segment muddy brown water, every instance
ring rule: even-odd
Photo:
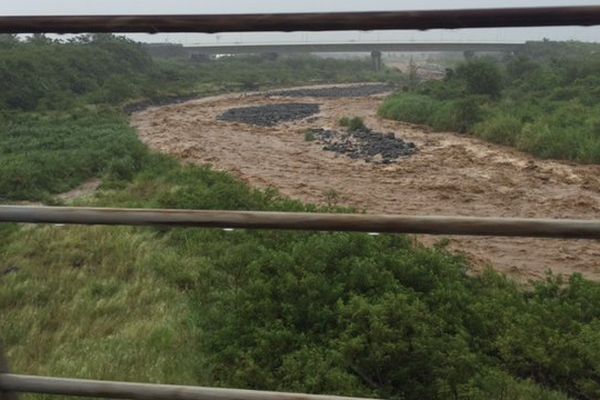
[[[306,202],[325,203],[332,189],[339,194],[339,203],[372,213],[391,213],[413,215],[440,215],[556,218],[600,218],[600,166],[584,166],[571,163],[536,159],[513,149],[484,142],[475,138],[448,132],[431,132],[426,128],[379,118],[376,113],[384,95],[359,98],[300,98],[302,102],[321,104],[320,114],[306,120],[283,123],[273,127],[260,127],[238,123],[218,121],[217,117],[229,108],[278,103],[287,99],[235,94],[201,99],[174,105],[152,108],[133,114],[131,120],[140,137],[150,148],[170,154],[189,162],[212,165],[215,169],[227,171],[256,187],[276,187],[283,194]],[[600,280],[600,242],[591,240],[474,237],[450,236],[450,249],[464,254],[471,260],[475,272],[487,265],[521,280],[544,279],[547,269],[559,274],[578,272],[591,279]],[[370,128],[380,132],[393,132],[402,139],[414,142],[420,148],[418,153],[391,165],[371,164],[322,150],[322,145],[304,140],[304,133],[307,128],[337,128],[337,121],[344,116],[361,116]],[[418,239],[430,245],[440,239],[420,235]]]

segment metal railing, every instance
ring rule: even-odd
[[[7,396],[6,400],[15,400],[15,393],[19,392],[90,397],[95,397],[117,399],[158,400],[362,400],[358,398],[350,397],[277,392],[186,386],[153,384],[130,383],[124,382],[74,379],[41,377],[40,376],[20,375],[4,373],[0,375],[0,388],[6,392],[4,396],[11,395],[12,399]],[[0,393],[0,400],[5,400],[5,398]]]
[[[0,223],[16,223],[150,226],[261,229],[316,231],[335,231],[448,235],[470,235],[489,236],[567,238],[600,239],[600,220],[509,218],[458,217],[438,216],[420,216],[357,214],[339,214],[315,213],[193,210],[135,209],[110,208],[60,207],[0,206]]]
[[[201,33],[292,31],[391,30],[416,30],[503,27],[558,26],[576,25],[587,26],[600,24],[600,6],[578,6],[572,7],[516,8],[445,10],[365,12],[270,14],[204,15],[121,15],[99,16],[38,16],[0,17],[0,33],[52,33],[113,32],[117,33],[146,32],[152,33],[165,32],[203,32]]]
[[[244,15],[181,15],[173,16],[155,15],[133,16],[76,16],[0,17],[0,33],[157,32],[215,32],[288,31],[426,29],[442,28],[446,29],[469,28],[582,25],[587,26],[600,24],[600,6],[586,7],[518,8],[426,11],[345,13],[266,14]],[[317,213],[269,213],[222,211],[144,210],[2,206],[0,210],[0,222],[181,226],[186,227],[210,227],[264,229],[284,229],[443,234],[552,237],[571,238],[600,238],[600,220],[568,220],[372,215],[321,214]],[[0,400],[15,400],[17,392],[71,395],[76,396],[145,399],[223,400],[351,400],[345,397],[179,386],[53,378],[10,374],[0,342]]]

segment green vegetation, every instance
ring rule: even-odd
[[[39,34],[26,42],[21,42],[12,36],[3,36],[0,42],[0,172],[0,202],[11,200],[51,200],[51,195],[70,190],[93,176],[107,179],[131,177],[140,167],[145,151],[132,130],[124,126],[125,117],[120,109],[179,97],[200,96],[223,92],[311,82],[338,82],[376,80],[385,78],[387,73],[375,74],[367,62],[323,59],[308,57],[273,59],[257,57],[234,57],[204,63],[152,60],[137,43],[111,35],[87,35],[74,38],[65,43],[53,41]]]
[[[463,259],[449,254],[442,243],[428,249],[403,236],[338,233],[304,233],[232,230],[0,225],[0,336],[5,342],[14,371],[24,373],[168,383],[194,384],[405,399],[592,399],[600,396],[600,285],[574,275],[566,283],[554,276],[525,288],[490,270],[473,277]],[[251,210],[337,211],[338,193],[327,193],[327,205],[308,205],[282,197],[275,190],[255,190],[227,174],[205,167],[183,165],[171,158],[150,153],[135,136],[116,107],[98,105],[92,92],[80,95],[77,107],[55,111],[17,112],[6,102],[0,139],[2,197],[6,199],[50,200],[57,187],[66,189],[91,176],[102,176],[103,184],[96,195],[75,201],[76,205]],[[4,177],[21,174],[19,185]],[[143,65],[139,73],[142,88],[145,74]],[[164,82],[164,90],[179,90]],[[348,128],[359,124],[348,119]]]
[[[39,227],[10,231],[3,242],[0,285],[1,335],[6,340],[14,367],[18,372],[256,388],[402,398],[514,398],[567,399],[559,391],[577,398],[594,398],[600,389],[597,352],[600,305],[600,286],[574,275],[568,283],[552,278],[526,291],[491,270],[478,277],[468,276],[465,261],[447,254],[443,248],[426,249],[401,236],[388,235],[287,233],[266,231],[182,229],[59,227]],[[184,166],[167,157],[151,155],[131,180],[116,181],[80,205],[106,206],[314,211],[318,208],[282,198],[275,192],[253,190],[228,175],[202,167]]]
[[[311,129],[309,129],[305,131],[304,138],[305,141],[310,142],[316,140],[315,132]]]
[[[358,117],[354,117],[350,118],[348,117],[344,117],[339,120],[339,124],[344,127],[346,127],[349,132],[354,132],[358,131],[365,130],[367,129],[362,118]]]
[[[155,72],[154,63],[138,44],[116,36],[100,35],[82,36],[71,40],[68,44],[58,43],[39,35],[35,36],[26,43],[16,41],[0,42],[0,109],[35,110],[62,110],[76,105],[82,101],[98,103],[117,103],[131,97],[151,96],[155,90],[150,84],[153,80]]]
[[[423,83],[411,91],[397,94],[388,99],[380,108],[380,115],[388,118],[429,125],[436,130],[451,130],[476,135],[493,142],[508,145],[543,158],[567,159],[587,163],[600,163],[600,74],[600,49],[599,45],[573,42],[559,43],[546,41],[529,43],[517,54],[500,60],[488,59],[473,59],[461,64],[454,70],[450,70],[444,81]]]
[[[109,110],[92,110],[88,109],[59,114],[26,113],[14,115],[7,119],[0,128],[0,201],[9,199],[22,200],[48,200],[50,195],[67,191],[93,176],[103,176],[109,179],[118,178],[130,178],[140,167],[146,151],[132,130],[126,127],[126,118]]]
[[[153,60],[140,45],[127,39],[105,34],[77,36],[66,43],[53,41],[43,36],[35,36],[27,42],[5,39],[0,41],[0,110],[22,110],[29,111],[62,110],[84,103],[117,105],[124,102],[146,99],[157,99],[181,96],[201,96],[216,93],[292,85],[298,83],[312,83],[397,80],[399,75],[389,70],[378,73],[372,72],[370,62],[324,59],[309,56],[274,59],[256,56],[242,57],[230,57],[203,63],[183,60]]]

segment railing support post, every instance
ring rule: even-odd
[[[7,390],[3,390],[1,383],[2,383],[2,374],[10,372],[8,362],[5,356],[3,343],[0,339],[0,400],[18,400],[18,396],[17,396],[16,392],[9,391]]]

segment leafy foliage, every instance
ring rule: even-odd
[[[494,142],[510,145],[543,158],[555,158],[573,160],[586,163],[600,163],[600,121],[597,116],[600,112],[600,54],[598,45],[574,42],[565,43],[545,41],[529,43],[517,54],[495,62],[489,59],[472,59],[458,66],[455,72],[451,70],[444,81],[427,82],[416,88],[414,92],[396,94],[381,105],[380,114],[384,117],[433,126],[437,130],[452,130],[474,134]]]
[[[347,128],[349,132],[354,132],[363,130],[367,129],[362,118],[358,117],[342,117],[339,121],[340,125]]]
[[[476,59],[458,66],[456,70],[456,75],[459,79],[463,79],[466,83],[467,89],[471,94],[486,95],[493,97],[499,96],[501,90],[502,80],[502,76],[499,67],[491,61],[483,59]]]
[[[69,115],[45,115],[28,113],[21,115],[13,115],[0,126],[0,199],[27,200],[38,200],[47,199],[49,195],[66,191],[95,176],[117,177],[121,179],[132,177],[134,173],[140,169],[147,150],[139,141],[122,116],[108,112],[100,113],[91,111],[83,112],[79,111]]]

